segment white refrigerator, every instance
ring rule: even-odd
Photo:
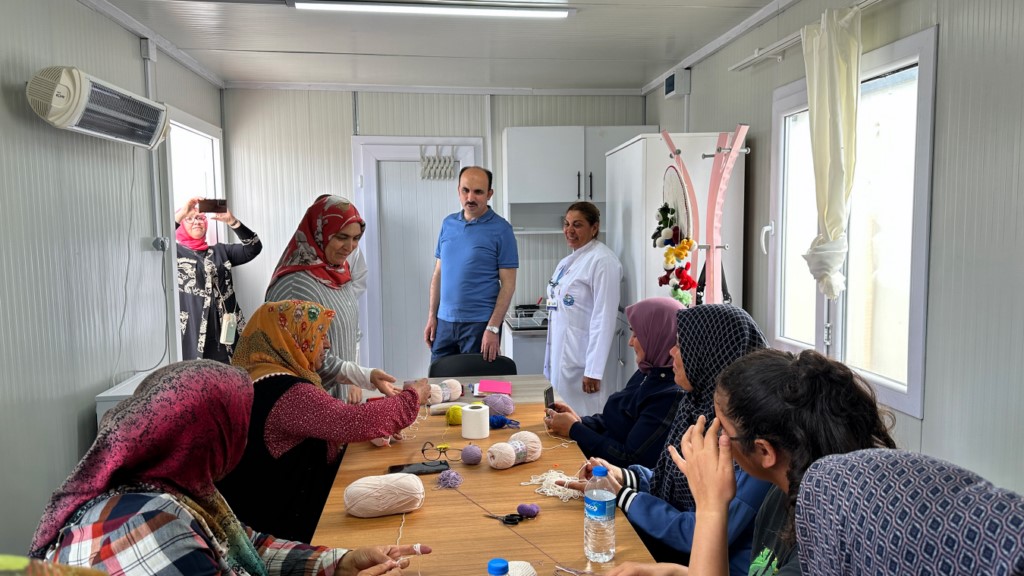
[[[607,211],[603,219],[608,245],[618,256],[623,267],[622,308],[645,298],[656,296],[670,296],[669,287],[658,285],[658,278],[664,274],[664,248],[655,248],[651,237],[658,225],[657,211],[667,199],[664,184],[666,171],[676,163],[662,134],[641,134],[606,154]],[[745,154],[739,153],[726,188],[721,218],[721,247],[718,251],[732,305],[743,306],[743,245]],[[690,177],[697,206],[696,213],[699,223],[699,237],[692,239],[700,245],[708,244],[707,207],[714,159],[703,155],[715,155],[720,133],[674,133],[669,135]],[[629,361],[623,369],[626,378],[635,370],[635,360],[631,354],[625,354]],[[706,249],[699,249],[698,268],[706,263]],[[689,271],[695,281],[700,273],[698,269]]]

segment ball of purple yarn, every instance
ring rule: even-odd
[[[503,394],[493,394],[484,398],[484,402],[490,409],[492,413],[507,416],[513,413],[514,409],[514,403],[510,395]]]
[[[463,480],[462,476],[457,472],[453,470],[445,470],[439,475],[437,483],[439,488],[456,488],[462,484]]]
[[[540,513],[540,509],[539,505],[531,503],[527,504],[519,504],[517,508],[517,513],[526,518],[532,518],[536,517]]]
[[[461,459],[464,464],[471,465],[476,465],[480,463],[482,459],[482,449],[476,445],[471,444],[462,449],[461,455]]]

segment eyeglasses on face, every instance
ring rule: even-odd
[[[457,448],[451,448],[449,444],[445,443],[441,443],[435,446],[431,441],[426,441],[421,449],[421,452],[426,460],[435,461],[443,458],[447,460],[456,462],[461,461],[461,449]]]
[[[184,223],[204,222],[208,219],[203,215],[197,215],[195,216],[190,216],[183,219]]]

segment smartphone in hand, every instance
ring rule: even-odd
[[[227,211],[227,203],[226,199],[206,199],[198,201],[197,206],[198,211],[202,213],[222,213]]]
[[[406,464],[400,464],[389,466],[388,473],[407,473],[419,475],[423,475],[439,473],[449,469],[449,465],[447,461],[443,460]]]
[[[544,392],[544,402],[545,408],[551,408],[554,403],[554,398],[553,387],[549,386]]]

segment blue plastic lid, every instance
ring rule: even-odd
[[[599,477],[603,477],[607,476],[607,468],[600,466],[595,466],[592,470],[593,475]]]
[[[508,574],[508,563],[505,559],[499,558],[489,560],[487,570],[488,575],[504,575]]]

